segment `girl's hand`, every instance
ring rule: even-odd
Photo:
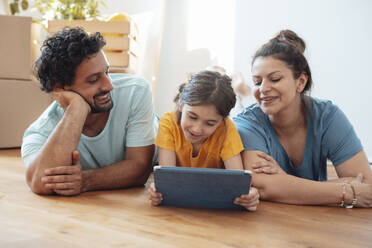
[[[154,183],[151,183],[150,188],[148,190],[149,195],[150,203],[155,206],[160,204],[162,200],[162,194],[156,191],[156,189]]]
[[[257,173],[274,174],[286,174],[284,170],[278,165],[274,158],[262,152],[258,153],[257,155],[265,160],[258,162],[257,162],[252,165],[253,171],[253,172]]]
[[[257,207],[259,203],[259,194],[257,189],[253,187],[251,187],[249,194],[242,195],[239,197],[235,199],[234,203],[238,205],[240,205],[246,208],[247,210],[252,211],[256,211]]]

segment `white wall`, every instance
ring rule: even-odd
[[[237,0],[236,7],[235,68],[244,72],[246,78],[250,78],[250,68],[251,58],[258,47],[272,37],[281,29],[292,29],[303,37],[308,47],[306,53],[313,75],[314,86],[312,96],[329,99],[338,105],[345,113],[353,125],[366,151],[370,161],[372,160],[372,133],[371,129],[372,117],[371,103],[372,95],[371,65],[372,51],[371,47],[372,41],[372,1],[366,0],[314,0],[310,1],[304,0],[269,0],[253,1]]]
[[[0,2],[0,14],[6,14],[5,8],[4,4],[5,6],[5,3],[1,1]]]
[[[178,91],[178,86],[185,81],[188,74],[202,70],[211,65],[219,65],[231,70],[233,63],[233,37],[234,31],[233,21],[234,1],[228,0],[166,0],[166,7],[164,29],[159,68],[158,81],[156,89],[155,102],[155,109],[159,116],[174,109],[173,99]]]

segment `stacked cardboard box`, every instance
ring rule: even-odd
[[[109,62],[111,71],[116,69],[125,71],[129,66],[130,62],[129,49],[129,43],[130,23],[127,21],[114,21],[110,22],[95,20],[74,20],[70,21],[60,20],[53,20],[48,22],[48,33],[53,34],[61,30],[64,26],[77,27],[75,26],[81,27],[86,31],[90,33],[99,32],[104,36],[107,44],[104,48],[104,50]]]
[[[39,35],[40,27],[32,22],[31,17],[12,16],[0,15],[0,53],[1,57],[0,62],[0,140],[0,148],[17,147],[21,145],[24,131],[42,112],[48,105],[51,101],[50,96],[41,91],[38,83],[32,80],[32,66],[35,59],[38,55],[39,47]]]

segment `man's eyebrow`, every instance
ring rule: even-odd
[[[87,76],[86,78],[89,78],[93,76],[97,76],[102,72],[97,72],[93,73]],[[105,72],[109,70],[110,66],[108,66],[105,68]]]
[[[101,73],[99,72],[95,72],[97,73],[93,73],[85,77],[87,78],[94,77],[92,76],[97,76]]]

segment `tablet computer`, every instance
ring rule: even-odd
[[[236,197],[249,193],[251,181],[251,172],[247,170],[232,170],[222,169],[200,168],[182,167],[154,166],[154,181],[156,190],[162,194],[163,199],[160,205],[166,205],[188,207],[213,208],[244,209],[244,207],[233,203]]]

